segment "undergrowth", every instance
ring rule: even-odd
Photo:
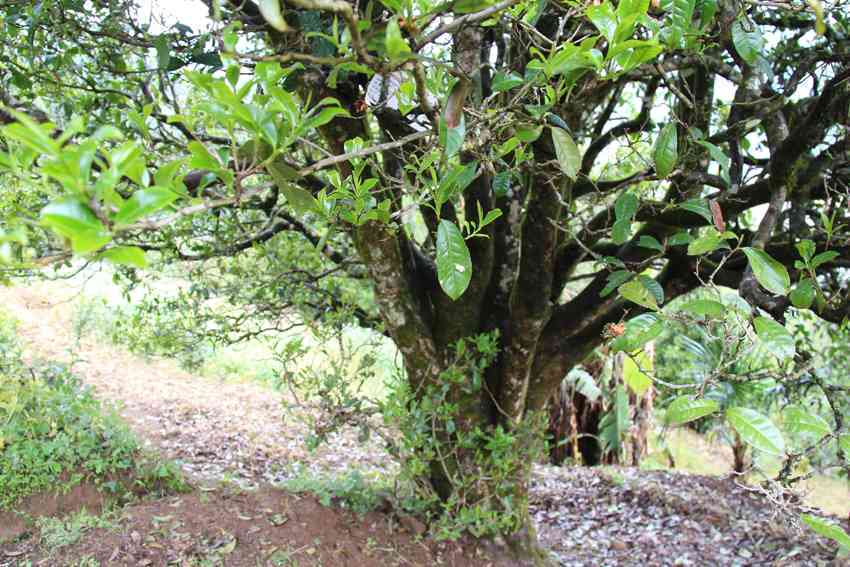
[[[338,476],[324,475],[317,475],[305,469],[299,469],[295,477],[283,482],[281,486],[284,490],[298,494],[310,494],[316,497],[322,505],[329,506],[334,505],[349,509],[360,515],[365,514],[380,507],[391,495],[390,486],[385,486],[378,480],[365,477],[358,471],[352,471]]]
[[[97,528],[114,528],[116,524],[113,513],[106,513],[99,516],[92,515],[84,509],[65,518],[45,517],[35,520],[39,531],[40,542],[51,552],[78,542],[87,531]]]
[[[16,336],[15,323],[8,315],[0,312],[0,509],[9,509],[22,498],[44,490],[68,489],[84,480],[94,481],[107,491],[123,497],[130,492],[173,491],[182,489],[185,485],[176,467],[143,453],[138,442],[114,410],[101,403],[72,373],[66,365],[42,362],[31,366],[24,363]]]

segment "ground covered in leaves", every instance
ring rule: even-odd
[[[679,566],[762,566],[845,565],[835,560],[835,549],[820,541],[795,523],[799,508],[795,505],[772,502],[767,494],[741,484],[733,478],[720,478],[668,472],[620,468],[597,469],[540,467],[533,486],[531,507],[544,544],[556,554],[564,566],[640,565],[648,567],[674,565]]]
[[[0,555],[0,565],[16,565],[25,558],[33,565],[112,565],[147,567],[168,565],[299,566],[423,566],[437,565],[473,567],[512,565],[509,561],[489,558],[484,550],[473,543],[433,542],[420,537],[422,526],[412,519],[377,511],[361,515],[332,506],[325,506],[312,496],[301,496],[270,488],[242,491],[222,488],[169,497],[125,507],[116,517],[88,531],[70,545],[44,545],[39,540],[25,541],[6,547]]]
[[[511,565],[507,559],[494,557],[473,541],[462,544],[431,542],[419,521],[396,514],[386,504],[363,516],[337,506],[325,506],[312,496],[283,492],[268,485],[287,479],[340,474],[352,469],[387,476],[389,460],[379,445],[358,443],[356,432],[336,436],[329,445],[311,454],[304,449],[305,426],[284,413],[281,394],[259,384],[216,381],[187,374],[170,362],[145,360],[93,339],[72,336],[69,296],[57,296],[55,287],[38,286],[0,290],[0,301],[18,320],[29,355],[67,361],[73,352],[76,373],[104,399],[115,402],[132,429],[165,457],[177,459],[196,488],[192,493],[129,505],[69,543],[49,545],[42,533],[0,547],[0,565],[342,565]],[[531,508],[541,539],[564,566],[654,565],[840,565],[833,546],[793,524],[797,505],[779,502],[732,479],[615,468],[587,469],[538,466],[531,491]]]

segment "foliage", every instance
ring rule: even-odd
[[[183,263],[189,288],[150,301],[133,328],[152,328],[166,346],[186,350],[206,336],[225,343],[318,320],[338,328],[355,323],[389,335],[402,354],[407,406],[390,411],[412,432],[428,418],[439,424],[406,441],[449,513],[460,516],[485,492],[439,464],[448,447],[463,475],[483,470],[504,481],[499,498],[465,524],[480,533],[485,516],[498,531],[520,531],[524,474],[517,456],[537,445],[531,430],[563,377],[608,338],[612,350],[634,354],[668,327],[703,332],[705,364],[681,390],[689,402],[711,395],[744,439],[774,439],[773,390],[817,388],[831,409],[830,433],[815,445],[832,447],[845,470],[843,410],[848,386],[817,375],[786,324],[798,308],[838,326],[847,316],[848,199],[846,146],[850,67],[840,56],[848,47],[846,10],[820,4],[811,12],[779,5],[685,0],[599,2],[588,6],[531,1],[385,2],[363,6],[342,2],[212,3],[207,27],[196,30],[180,22],[158,27],[141,23],[132,0],[99,3],[63,0],[40,4],[5,2],[0,27],[0,53],[9,82],[0,89],[1,256],[11,271],[77,258],[126,266],[127,272]],[[724,320],[723,303],[711,295],[677,313],[665,309],[676,298],[700,288],[713,295],[720,285],[735,289],[746,307],[739,321]],[[458,354],[459,346],[495,336],[481,368]],[[787,463],[799,463],[809,452],[786,444]],[[626,425],[612,413],[610,432]],[[501,519],[488,516],[500,506],[509,512]]]
[[[850,535],[840,527],[833,523],[809,514],[804,514],[802,517],[803,522],[820,535],[839,543],[839,555],[844,556],[850,554]]]
[[[2,379],[0,383],[0,501],[0,508],[9,508],[22,498],[39,491],[69,488],[83,480],[94,480],[106,490],[120,496],[126,495],[130,481],[144,491],[176,491],[185,487],[179,472],[171,465],[143,455],[136,440],[114,411],[97,400],[65,366],[54,363],[42,363],[29,368],[21,360],[13,325],[7,315],[3,315],[0,342],[3,355]]]
[[[684,299],[670,308],[675,309],[672,323],[659,340],[658,351],[657,385],[667,407],[665,419],[669,426],[695,421],[698,429],[719,428],[724,434],[735,433],[728,441],[734,445],[739,439],[761,452],[781,457],[783,462],[778,478],[794,483],[819,471],[842,470],[843,460],[841,446],[843,418],[847,402],[837,395],[847,386],[846,376],[832,369],[840,368],[846,359],[844,338],[837,327],[801,312],[795,313],[785,325],[761,316],[753,318],[747,305],[730,293],[719,292],[713,300],[703,294]],[[680,392],[689,385],[703,392],[703,397],[693,398]]]
[[[51,552],[73,544],[80,540],[85,532],[95,528],[114,528],[114,522],[109,513],[99,516],[92,515],[84,509],[65,518],[43,517],[37,519],[36,524],[39,530],[39,536],[42,544]]]
[[[373,432],[381,432],[375,426],[373,416],[379,412],[386,392],[375,387],[386,370],[382,368],[379,338],[367,333],[365,338],[358,338],[348,331],[318,328],[312,337],[299,337],[278,343],[274,352],[276,368],[280,385],[287,388],[293,399],[289,406],[309,407],[311,411],[294,413],[303,416],[311,433],[306,440],[308,447],[313,448],[327,441],[330,434],[345,426],[359,428],[359,439],[365,443]],[[383,375],[385,382],[389,381],[390,375]]]
[[[381,506],[386,500],[390,493],[388,488],[380,488],[380,482],[374,479],[368,479],[355,470],[338,476],[326,476],[318,475],[305,469],[299,469],[296,476],[285,481],[281,485],[283,489],[296,493],[307,493],[316,496],[324,506],[338,505],[349,509],[361,516]]]
[[[455,539],[465,532],[481,537],[513,532],[523,524],[527,486],[516,486],[526,476],[517,474],[517,469],[527,469],[541,458],[545,451],[539,415],[511,430],[501,427],[467,429],[462,422],[469,418],[469,405],[475,404],[479,390],[485,387],[485,372],[496,353],[496,336],[483,335],[456,345],[453,362],[435,384],[422,386],[428,389],[428,395],[413,397],[406,382],[399,381],[382,409],[385,421],[400,433],[392,448],[401,465],[400,481],[414,488],[402,504],[417,512],[427,512],[432,518],[436,537]],[[423,480],[434,474],[430,469],[439,466],[448,482],[438,488]],[[454,390],[451,385],[458,385],[460,390]]]
[[[177,359],[182,366],[190,370],[197,370],[212,353],[212,346],[205,335],[197,332],[199,321],[179,298],[155,297],[132,305],[110,304],[101,299],[85,297],[76,303],[73,322],[76,335],[91,334],[102,340],[106,340],[127,347],[130,351],[147,356],[167,356]]]

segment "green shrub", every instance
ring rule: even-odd
[[[45,489],[68,488],[86,479],[101,483],[108,489],[119,491],[123,485],[115,479],[119,477],[136,478],[140,482],[170,489],[180,483],[171,479],[180,477],[173,469],[145,463],[136,440],[115,411],[105,406],[64,365],[44,362],[30,368],[24,364],[14,332],[14,323],[0,312],[0,450],[0,509],[10,508],[22,498]]]
[[[101,516],[90,515],[86,510],[82,510],[65,518],[45,517],[39,518],[36,523],[39,530],[41,543],[50,551],[54,551],[60,548],[72,545],[80,540],[87,531],[97,528],[113,528],[115,524],[111,520],[110,514],[105,514]]]
[[[375,478],[364,477],[359,471],[353,471],[338,475],[317,475],[313,472],[305,469],[299,469],[294,477],[282,483],[281,486],[284,490],[298,494],[310,494],[316,497],[322,505],[327,506],[334,504],[347,508],[361,516],[379,507],[390,496],[390,488],[385,481]]]

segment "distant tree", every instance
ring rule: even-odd
[[[541,561],[528,515],[526,491],[548,400],[571,369],[609,338],[611,351],[635,352],[660,332],[666,317],[657,307],[700,286],[734,287],[752,308],[760,332],[780,335],[787,307],[813,308],[821,319],[838,322],[848,316],[848,103],[850,99],[850,30],[845,2],[740,3],[727,0],[603,0],[586,4],[523,0],[388,0],[351,3],[344,0],[204,0],[214,22],[209,31],[151,25],[133,0],[0,1],[0,81],[5,259],[13,268],[79,256],[143,268],[151,260],[190,263],[197,277],[208,270],[207,284],[186,292],[231,298],[203,314],[215,329],[253,333],[287,324],[283,315],[295,306],[311,317],[345,317],[385,331],[401,351],[410,395],[407,445],[425,464],[417,473],[442,502],[442,509],[477,533],[502,532],[518,554]],[[702,303],[690,316],[715,309]],[[753,415],[737,412],[739,425]]]

